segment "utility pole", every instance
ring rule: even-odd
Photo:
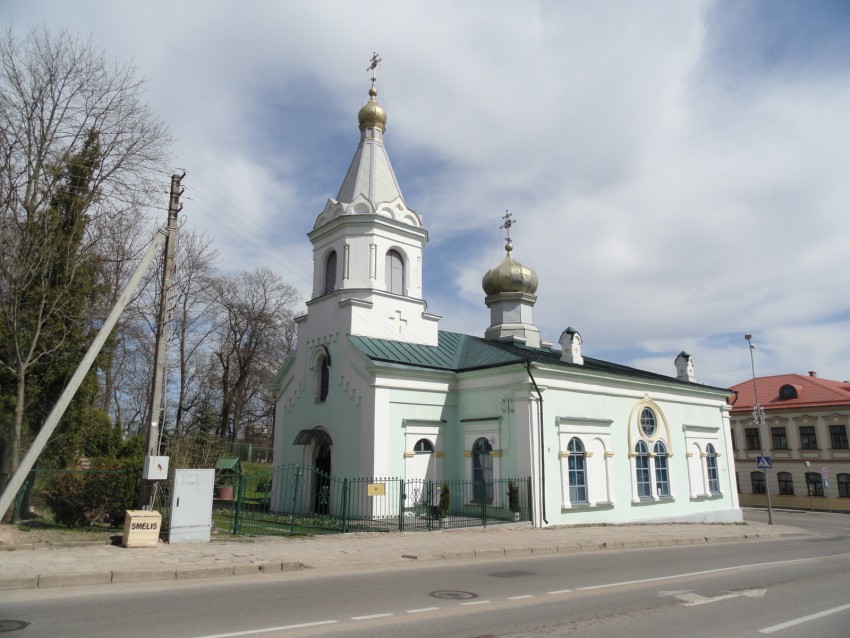
[[[160,426],[164,416],[163,391],[167,362],[167,329],[170,317],[169,310],[169,293],[173,281],[174,263],[178,226],[178,215],[182,208],[179,200],[183,192],[181,181],[184,175],[172,175],[168,213],[167,234],[163,267],[156,335],[156,343],[153,367],[153,376],[146,430],[145,461],[142,486],[138,505],[140,509],[152,509],[157,478],[150,478],[151,474],[150,470],[155,458],[159,457],[159,448]]]

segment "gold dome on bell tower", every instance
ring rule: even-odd
[[[510,227],[515,223],[511,218],[511,214],[506,212],[504,227],[506,231],[506,257],[499,265],[487,271],[482,280],[482,287],[487,296],[495,295],[503,293],[523,293],[531,295],[535,295],[538,285],[538,276],[532,268],[522,265],[512,255],[513,246],[510,236]]]

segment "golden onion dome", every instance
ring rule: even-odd
[[[376,100],[377,91],[373,85],[369,91],[370,99],[360,110],[358,114],[359,127],[362,130],[366,128],[376,128],[384,131],[386,126],[387,116],[385,110],[380,106]]]
[[[512,292],[535,294],[538,286],[538,278],[534,270],[521,264],[512,257],[512,244],[509,239],[506,246],[507,255],[501,264],[489,270],[482,279],[482,286],[487,296],[501,293]]]

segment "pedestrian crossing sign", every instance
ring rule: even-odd
[[[772,467],[771,457],[767,456],[757,456],[757,467],[760,469],[771,469]]]

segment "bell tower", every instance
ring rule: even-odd
[[[308,236],[313,245],[314,276],[311,300],[307,303],[309,316],[322,315],[321,324],[336,323],[335,332],[431,345],[437,345],[438,317],[428,313],[422,290],[422,256],[428,237],[420,216],[406,205],[384,144],[387,114],[377,101],[376,71],[380,58],[375,54],[367,69],[371,74],[370,98],[358,113],[360,142],[336,198],[329,198]]]

